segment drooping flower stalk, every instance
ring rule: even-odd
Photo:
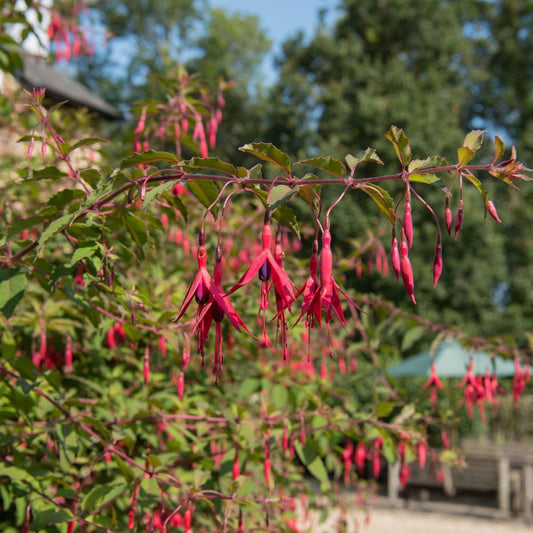
[[[424,385],[423,389],[425,390],[430,389],[430,401],[434,406],[437,401],[437,389],[444,389],[443,385],[437,374],[436,369],[435,363],[432,363],[431,368],[431,374],[429,378]]]

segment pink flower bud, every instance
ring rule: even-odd
[[[452,218],[452,212],[449,203],[449,199],[447,196],[446,200],[445,209],[445,221],[446,229],[449,236],[451,232]]]
[[[416,301],[414,293],[414,279],[413,275],[412,268],[408,255],[408,246],[403,234],[402,235],[402,240],[400,246],[400,270],[404,284],[407,292],[414,304],[416,304]]]
[[[500,223],[502,222],[498,215],[496,208],[494,204],[491,200],[488,200],[487,205],[487,209],[489,213],[496,221]]]
[[[408,245],[408,249],[411,249],[412,245],[413,237],[413,226],[411,210],[411,204],[409,200],[407,200],[404,205],[403,222],[403,230],[404,230]]]
[[[455,234],[454,239],[456,240],[458,236],[458,234],[462,226],[463,220],[463,201],[461,198],[459,205],[455,220]]]
[[[397,238],[394,236],[392,240],[391,249],[391,260],[393,269],[397,280],[399,279],[400,271],[400,257]]]
[[[443,262],[442,257],[442,246],[440,242],[438,242],[435,249],[435,253],[433,263],[433,276],[434,288],[436,288],[437,283],[441,275]]]

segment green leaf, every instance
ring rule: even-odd
[[[297,236],[300,240],[301,234],[301,225],[298,221],[294,212],[287,204],[281,204],[274,212],[272,216],[276,220],[282,225],[292,230]]]
[[[122,161],[120,168],[122,169],[143,164],[152,165],[158,162],[163,162],[173,164],[177,164],[179,161],[175,155],[167,152],[149,150],[149,151],[137,153],[131,155]]]
[[[47,179],[60,179],[68,175],[54,166],[49,166],[39,170],[28,169],[28,174],[25,181],[37,181]]]
[[[93,188],[95,188],[97,184],[101,177],[99,171],[95,169],[86,169],[80,172],[80,177]]]
[[[415,159],[410,162],[407,168],[409,172],[415,172],[413,171],[434,167],[444,166],[448,163],[446,161],[442,156],[434,155],[422,160],[420,159]]]
[[[66,214],[52,221],[45,229],[40,236],[36,250],[36,255],[38,255],[42,250],[45,244],[50,240],[56,235],[62,231],[76,218],[76,214]]]
[[[270,162],[285,170],[287,174],[290,174],[291,168],[291,164],[289,156],[270,143],[259,142],[261,143],[249,143],[239,148],[240,151],[249,153],[262,160]]]
[[[146,193],[145,197],[143,201],[143,210],[146,211],[152,202],[158,197],[162,194],[172,189],[177,182],[175,181],[169,181],[154,187],[150,188]]]
[[[15,237],[18,237],[21,232],[25,229],[33,227],[42,222],[44,218],[40,216],[35,216],[37,217],[32,217],[18,220],[8,227],[6,235],[2,236],[0,240],[0,245],[3,246],[7,242]]]
[[[279,207],[283,204],[289,201],[294,195],[298,193],[298,188],[293,188],[286,185],[278,185],[273,187],[270,193],[269,199],[269,203],[268,207],[271,212],[273,212]]]
[[[394,203],[389,193],[384,189],[376,185],[364,184],[359,188],[369,195],[373,200],[381,211],[388,217],[390,221],[394,224],[395,220],[394,209]]]
[[[476,153],[469,148],[463,146],[458,149],[457,154],[458,152],[458,162],[461,167],[466,165],[474,156],[475,154]]]
[[[379,403],[378,403],[375,408],[375,416],[379,418],[384,418],[390,415],[394,409],[395,407],[395,403],[391,402],[384,401]]]
[[[469,149],[473,152],[477,152],[483,143],[483,139],[485,131],[483,130],[473,130],[466,135],[462,146]]]
[[[494,141],[495,146],[495,150],[493,158],[492,163],[494,163],[500,159],[503,155],[505,149],[505,145],[502,139],[497,135],[496,134]]]
[[[314,448],[312,439],[308,438],[303,448],[300,441],[295,441],[294,445],[297,454],[299,458],[313,476],[320,482],[322,487],[328,489],[330,488],[330,482],[327,473],[327,471],[322,460]]]
[[[409,163],[411,161],[412,155],[409,138],[405,135],[404,131],[396,126],[391,126],[385,135],[386,139],[390,141],[393,146],[397,156],[401,163],[403,167],[406,167]]]
[[[409,177],[409,181],[416,182],[418,182],[428,184],[433,184],[440,180],[440,179],[437,175],[430,173],[419,174],[415,173],[416,174],[410,174]]]
[[[69,267],[73,266],[79,261],[83,259],[93,257],[101,248],[100,243],[90,241],[83,244],[77,248],[72,256],[71,261],[66,265]]]
[[[70,521],[73,519],[73,515],[69,509],[56,507],[48,503],[43,503],[43,505],[37,505],[35,499],[32,504],[32,520],[30,525],[30,529],[40,531],[49,526],[56,524]]]
[[[234,176],[237,174],[237,169],[232,164],[224,162],[217,158],[209,157],[211,158],[201,158],[195,157],[191,159],[180,163],[180,167],[181,167],[186,171],[197,169],[202,169],[219,171],[229,175]]]
[[[208,180],[199,180],[197,181],[192,181],[188,182],[188,187],[191,193],[206,207],[210,207],[217,198],[220,191],[214,181]],[[216,205],[212,210],[215,217],[218,210]]]
[[[48,202],[48,205],[54,206],[58,211],[63,209],[67,205],[73,201],[80,198],[85,198],[85,193],[78,189],[65,189],[60,191],[51,197]]]
[[[130,234],[137,245],[141,250],[146,243],[148,238],[147,228],[145,222],[130,212],[126,212],[123,217],[125,227],[127,228]]]
[[[361,157],[357,157],[350,154],[345,155],[345,159],[350,169],[350,170],[354,170],[359,164],[370,162],[379,164],[383,164],[383,162],[374,149],[369,147],[365,151]]]
[[[82,147],[88,146],[94,144],[105,144],[109,143],[109,141],[105,139],[97,137],[90,137],[82,139],[81,140],[72,145],[71,150],[72,151]]]
[[[421,326],[417,326],[409,329],[404,336],[402,340],[401,348],[402,352],[408,351],[415,343],[423,337],[427,330],[427,329]]]
[[[342,162],[329,156],[325,157],[317,157],[298,161],[293,165],[303,165],[313,167],[324,171],[337,177],[344,177],[346,174],[346,168]]]
[[[305,186],[300,186],[298,193],[303,200],[309,204],[315,214],[318,214],[320,210],[320,203],[319,199],[321,194],[321,186],[317,185],[306,184]],[[305,174],[304,179],[312,175],[314,179],[318,178],[312,174]],[[312,188],[316,194],[311,191]]]
[[[120,481],[116,483],[96,486],[86,495],[81,504],[82,508],[87,511],[93,511],[95,508],[100,507],[116,499],[127,490],[128,486],[126,483]]]
[[[21,301],[28,284],[25,273],[21,269],[15,268],[10,269],[0,269],[0,310],[6,318],[10,318],[19,302]]]

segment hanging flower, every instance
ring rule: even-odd
[[[231,323],[238,331],[244,330],[249,333],[248,329],[229,300],[221,285],[222,275],[222,260],[220,247],[217,247],[214,274],[214,281],[206,269],[207,256],[204,244],[205,239],[202,231],[199,240],[199,247],[197,252],[198,264],[198,271],[188,290],[177,317],[174,321],[178,321],[183,315],[191,303],[194,296],[198,305],[197,316],[193,331],[198,337],[198,347],[203,359],[205,352],[205,344],[212,322],[215,321],[216,329],[214,369],[216,376],[221,371],[222,359],[221,353],[222,339],[222,330],[221,323],[226,315]]]

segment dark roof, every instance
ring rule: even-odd
[[[99,114],[105,118],[113,120],[117,120],[122,118],[122,114],[116,109],[104,100],[89,90],[87,87],[73,79],[66,74],[46,64],[42,59],[29,56],[23,57],[24,65],[23,71],[16,76],[24,87],[29,89],[36,88],[44,88],[48,97],[56,101],[62,101],[67,100],[73,106],[85,107]]]

